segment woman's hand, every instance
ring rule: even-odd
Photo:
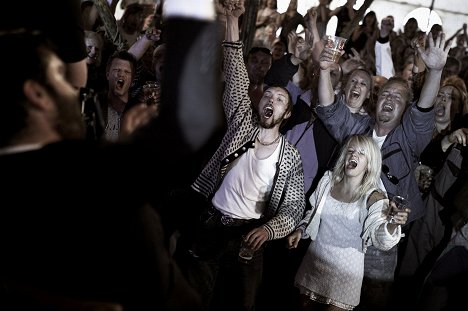
[[[288,236],[287,237],[288,248],[290,249],[297,248],[298,245],[300,240],[302,237],[302,229],[298,228],[292,233]]]

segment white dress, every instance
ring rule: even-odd
[[[366,206],[360,206],[359,201],[348,203],[341,202],[335,199],[328,192],[322,212],[320,225],[316,239],[311,242],[296,275],[295,285],[300,288],[302,294],[306,294],[314,300],[324,303],[329,303],[350,310],[359,304],[364,268],[364,256],[363,245],[361,236],[364,224],[360,212],[360,208],[366,209]]]

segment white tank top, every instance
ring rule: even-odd
[[[385,76],[387,79],[394,76],[395,74],[392,58],[391,51],[390,42],[382,43],[377,41],[375,44],[375,53],[376,71],[376,75]]]
[[[220,187],[213,197],[212,202],[213,206],[219,210],[224,214],[234,218],[245,219],[259,219],[262,215],[266,205],[271,189],[276,171],[276,165],[279,155],[280,143],[268,158],[260,159],[256,157],[254,149],[250,149],[233,164],[233,166],[226,175]]]

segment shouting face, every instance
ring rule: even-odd
[[[288,118],[291,113],[289,107],[289,96],[286,90],[282,88],[278,87],[269,87],[264,93],[261,99],[258,107],[258,111],[260,119],[260,125],[264,128],[272,128],[281,124],[283,120]]]
[[[114,93],[114,95],[119,96],[124,96],[128,95],[128,91],[131,85],[132,81],[132,68],[130,62],[122,59],[115,58],[112,62],[108,72],[107,76],[109,87],[109,91]]]
[[[360,110],[365,100],[370,96],[372,79],[367,73],[361,70],[355,70],[351,75],[348,80],[345,87],[346,103],[350,110],[355,113]]]
[[[408,100],[408,93],[405,86],[400,83],[394,82],[389,82],[383,86],[379,95],[378,100],[376,106],[376,111],[377,123],[382,124],[390,125],[396,127],[400,122],[407,105]]]
[[[354,177],[363,176],[367,170],[368,162],[367,156],[362,148],[355,143],[351,143],[348,148],[345,159],[345,175],[349,177]]]
[[[457,110],[460,100],[460,95],[458,90],[452,86],[445,86],[440,89],[435,101],[434,105],[435,117],[435,122],[441,125],[448,126],[453,119],[454,115],[458,112]]]

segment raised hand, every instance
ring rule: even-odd
[[[333,67],[335,62],[334,60],[335,58],[335,51],[329,48],[325,47],[322,51],[319,58],[320,69],[323,70],[329,69]],[[341,52],[340,50],[341,55],[339,56],[341,56],[345,53],[343,49]]]
[[[420,56],[423,61],[428,69],[433,70],[442,70],[445,65],[448,54],[451,45],[450,42],[444,50],[445,42],[445,34],[441,32],[434,41],[433,37],[431,32],[428,36],[429,38],[428,42],[429,46],[424,49],[418,42],[416,45],[417,49]]]
[[[245,11],[244,0],[225,0],[224,3],[221,3],[220,0],[215,0],[215,9],[218,14],[235,17],[237,18],[241,16]]]
[[[359,52],[358,52],[353,48],[351,48],[353,55],[351,56],[341,64],[342,69],[344,75],[348,74],[354,70],[360,68],[365,68],[365,64],[363,60],[361,58]]]
[[[305,32],[305,38],[308,43],[312,46],[314,41],[314,34],[313,29],[315,28],[316,29],[317,12],[315,7],[313,7],[308,10],[306,15],[305,16],[306,27]]]
[[[308,28],[314,24],[315,25],[316,25],[317,17],[317,11],[316,7],[312,7],[307,11],[306,18],[307,28]]]
[[[287,36],[288,36],[288,52],[292,54],[295,54],[295,51],[298,38],[297,34],[295,31],[291,31]]]

